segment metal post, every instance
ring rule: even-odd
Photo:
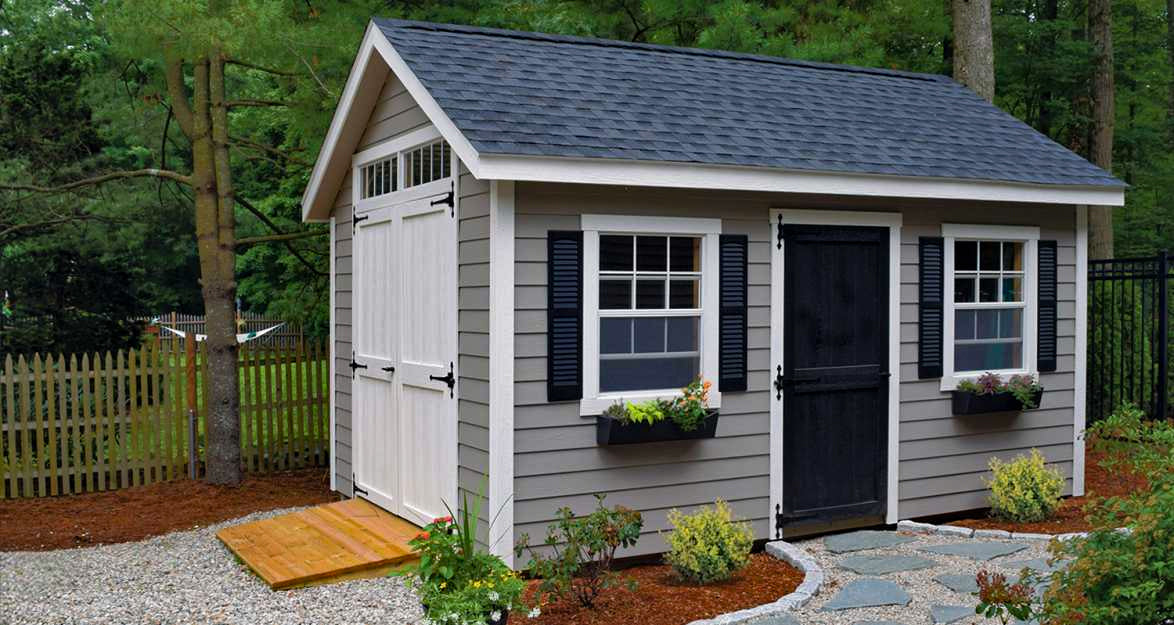
[[[1168,275],[1169,259],[1167,250],[1162,250],[1159,257],[1158,286],[1159,332],[1158,389],[1158,395],[1157,414],[1151,417],[1158,419],[1165,419],[1168,415],[1168,394],[1169,388],[1168,367],[1170,340],[1168,323],[1169,319],[1168,297],[1169,283]]]

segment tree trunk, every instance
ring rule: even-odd
[[[169,59],[167,70],[168,90],[176,121],[191,143],[192,157],[192,185],[195,196],[195,222],[207,335],[209,403],[206,427],[206,481],[215,484],[238,484],[241,480],[239,385],[235,317],[235,224],[233,190],[228,162],[225,93],[222,58],[215,50],[211,56],[194,61],[192,102],[189,107],[183,83],[183,60]]]
[[[1174,148],[1174,0],[1167,0],[1166,4],[1167,12],[1167,49],[1170,69],[1172,75],[1168,77],[1170,81],[1168,85],[1168,100],[1166,113],[1168,144],[1171,148]]]
[[[1114,104],[1114,76],[1112,38],[1111,0],[1088,0],[1090,42],[1096,55],[1093,78],[1093,128],[1090,150],[1092,162],[1106,171],[1112,172],[1115,109]],[[1090,259],[1113,258],[1113,223],[1111,207],[1094,206],[1089,208]]]
[[[952,0],[953,41],[953,60],[954,78],[974,91],[989,102],[993,100],[995,92],[994,58],[992,28],[991,0]]]
[[[1053,114],[1050,104],[1054,96],[1052,88],[1055,78],[1048,75],[1045,79],[1045,87],[1040,95],[1040,99],[1037,130],[1044,135],[1051,136],[1053,121]],[[1050,26],[1057,20],[1059,13],[1058,0],[1045,0],[1042,18],[1044,22],[1048,24],[1049,30],[1043,42],[1045,58],[1050,58],[1054,56],[1057,42],[1055,33]]]

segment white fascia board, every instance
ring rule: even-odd
[[[360,46],[359,51],[354,60],[345,86],[337,105],[318,157],[311,172],[310,178],[302,197],[302,219],[306,222],[324,222],[329,220],[329,215],[318,214],[312,216],[312,209],[319,196],[328,166],[336,156],[339,141],[357,95],[363,87],[363,79],[373,58],[374,41],[384,38],[373,23],[369,23]]]
[[[667,162],[495,155],[481,155],[476,168],[470,167],[476,177],[483,179],[506,179],[520,181],[569,183],[818,194],[1061,204],[1085,204],[1120,206],[1124,204],[1124,188],[1048,185],[939,178],[922,178],[860,174],[797,171],[780,169]]]

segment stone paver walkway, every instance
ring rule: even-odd
[[[1044,572],[1056,569],[1048,563],[1047,540],[1015,540],[997,537],[968,537],[936,534],[926,535],[871,530],[855,532],[797,542],[797,546],[807,551],[823,568],[828,580],[814,599],[781,623],[788,625],[992,625],[998,622],[975,615],[977,585],[974,577],[982,568],[1003,573],[1014,581],[1024,567]]]

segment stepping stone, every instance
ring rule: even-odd
[[[825,548],[834,553],[842,553],[862,550],[888,548],[917,541],[915,537],[898,535],[894,532],[866,530],[831,536],[824,539]]]
[[[784,613],[761,620],[755,621],[755,625],[801,625],[797,619],[789,614]]]
[[[1032,559],[1012,562],[1000,565],[1018,572],[1024,568],[1028,568],[1040,573],[1050,573],[1062,569],[1067,565],[1062,560],[1054,564],[1049,564],[1047,559],[1041,558]]]
[[[844,558],[838,563],[838,567],[863,575],[882,575],[895,572],[919,570],[936,566],[937,562],[923,557],[902,555],[858,555]]]
[[[1021,543],[971,542],[928,546],[919,548],[921,551],[938,554],[965,557],[980,561],[986,561],[1011,554],[1025,549],[1029,546]]]
[[[945,574],[932,578],[937,582],[947,587],[956,592],[967,594],[978,592],[978,586],[975,575],[949,574]]]
[[[895,621],[858,621],[851,624],[853,625],[905,625]]]
[[[822,611],[830,611],[869,607],[893,605],[906,605],[911,601],[911,597],[902,587],[895,583],[887,580],[870,578],[864,578],[853,581],[847,585],[822,607]]]
[[[959,606],[935,605],[931,607],[931,616],[932,622],[936,625],[942,625],[954,622],[970,616],[976,616],[975,609],[970,607]]]

